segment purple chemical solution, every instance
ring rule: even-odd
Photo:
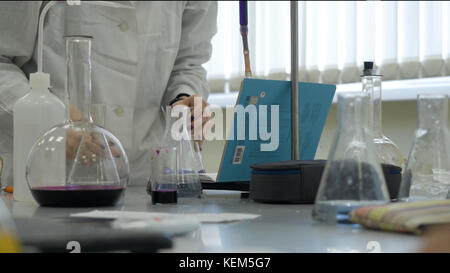
[[[175,190],[154,190],[156,191],[151,191],[152,201],[153,204],[160,203],[177,203],[177,191]]]
[[[36,201],[42,206],[57,207],[84,207],[107,206],[114,206],[120,198],[125,189],[120,186],[88,185],[71,185],[69,186],[59,186],[37,187],[32,189],[31,192]]]

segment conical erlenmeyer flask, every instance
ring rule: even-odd
[[[91,113],[91,37],[85,36],[71,36],[66,39],[67,68],[66,95],[66,102],[67,121],[63,124],[53,127],[36,141],[29,154],[27,164],[27,181],[34,197],[39,204],[50,206],[97,206],[112,205],[117,202],[126,186],[129,178],[129,170],[128,159],[120,142],[112,133],[92,122]],[[59,158],[60,164],[47,164],[42,158]],[[46,173],[51,173],[56,171],[64,175],[54,176],[49,179],[45,179],[41,176]]]
[[[405,159],[401,153],[397,145],[382,132],[382,91],[381,87],[382,81],[382,75],[376,75],[373,66],[373,62],[364,62],[364,68],[363,75],[361,75],[361,80],[364,92],[368,93],[371,99],[371,103],[369,107],[372,116],[370,119],[369,123],[372,128],[374,148],[380,163],[389,164],[400,167],[404,170],[405,166]]]
[[[322,176],[313,211],[313,216],[316,220],[331,223],[350,223],[348,219],[348,212],[360,206],[389,203],[389,198],[381,166],[376,156],[371,138],[371,133],[368,125],[369,115],[368,106],[370,102],[368,94],[361,92],[339,94],[338,99],[338,130],[334,141]]]
[[[417,128],[415,132],[415,137],[410,152],[406,168],[404,173],[400,190],[400,199],[404,201],[413,201],[437,199],[444,199],[448,198],[450,187],[450,143],[448,99],[447,95],[425,95],[419,94],[417,101]]]
[[[190,124],[191,110],[189,107],[178,105],[167,111],[166,127],[164,140],[166,141],[164,146],[177,147],[178,155],[178,197],[201,197],[202,189],[199,176],[199,172],[203,165],[199,153],[198,146],[195,142],[193,137],[192,130],[188,129]]]

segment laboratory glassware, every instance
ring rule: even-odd
[[[400,190],[400,199],[404,201],[413,201],[439,199],[447,199],[450,188],[450,145],[449,118],[448,99],[447,95],[419,94],[417,100],[417,127],[415,133],[415,137],[410,151]]]
[[[178,153],[176,147],[159,147],[152,150],[152,158],[151,162],[152,166],[152,174],[149,182],[151,195],[153,204],[162,203],[177,203],[178,163]]]
[[[40,205],[45,206],[102,206],[113,205],[120,199],[129,179],[129,165],[127,156],[120,141],[109,131],[93,122],[91,114],[91,48],[92,36],[67,36],[66,41],[66,60],[67,64],[66,95],[65,102],[67,119],[65,123],[55,126],[45,133],[35,142],[28,156],[26,177],[33,196]],[[58,164],[46,164],[54,161],[59,158]],[[58,173],[49,177],[46,173]]]
[[[0,201],[0,253],[16,253],[21,251],[21,244],[17,234],[16,228],[11,216],[7,208],[1,199]]]
[[[375,153],[371,136],[371,129],[368,125],[370,114],[368,108],[370,101],[368,94],[361,92],[342,93],[338,97],[338,129],[332,146],[329,155],[316,197],[313,212],[313,219],[328,223],[350,223],[348,213],[352,210],[361,206],[385,204],[389,202],[389,197],[381,167]]]
[[[396,166],[401,167],[403,172],[405,165],[405,159],[397,145],[392,140],[385,136],[382,130],[382,75],[376,75],[373,66],[373,62],[364,62],[364,66],[363,75],[361,75],[361,80],[364,92],[368,93],[371,99],[369,107],[372,116],[369,121],[370,126],[372,127],[374,148],[380,163],[390,164]]]
[[[178,197],[200,197],[202,193],[202,188],[199,175],[199,171],[204,171],[200,153],[198,145],[194,140],[194,135],[193,122],[191,122],[191,108],[182,105],[178,105],[167,111],[166,121],[165,138],[166,146],[173,146],[177,147],[178,155]]]

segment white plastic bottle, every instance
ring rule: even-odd
[[[31,91],[15,103],[13,111],[14,121],[14,141],[13,145],[14,175],[14,200],[19,201],[32,201],[34,200],[29,189],[25,176],[26,168],[26,162],[28,154],[38,137],[52,127],[65,121],[65,107],[61,100],[49,91],[50,81],[49,74],[39,72],[30,74],[30,83]],[[55,162],[41,162],[44,164],[52,164]],[[61,173],[60,169],[54,171]]]

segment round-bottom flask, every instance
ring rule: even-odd
[[[67,121],[63,124],[55,126],[45,133],[36,141],[28,155],[26,173],[27,181],[33,196],[41,206],[68,206],[72,207],[85,206],[110,206],[116,204],[125,189],[129,179],[129,165],[127,156],[119,140],[108,130],[95,124],[91,116],[91,37],[83,36],[71,36],[66,39],[67,68],[66,103]]]

